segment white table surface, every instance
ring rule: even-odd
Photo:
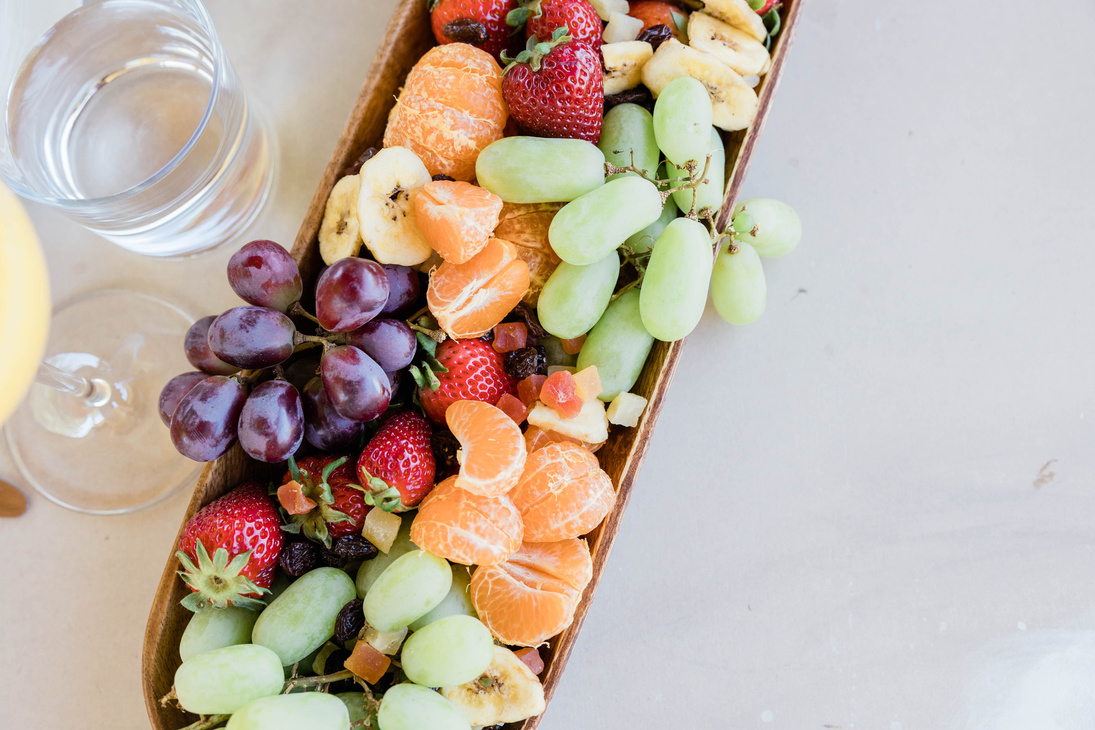
[[[686,350],[609,566],[543,728],[858,728],[868,730],[1030,730],[1095,727],[1095,515],[1094,250],[1091,229],[1094,11],[1089,3],[1047,8],[1015,0],[897,3],[810,0],[745,192],[786,199],[800,210],[806,232],[799,251],[767,264],[770,304],[761,322],[745,328],[727,326],[709,310]],[[138,660],[147,611],[188,497],[181,494],[141,514],[100,519],[67,512],[34,495],[27,515],[0,523],[0,728],[146,728]],[[247,236],[291,242],[371,59],[395,0],[209,0],[210,9],[246,88],[275,121],[281,144],[281,175],[272,206]],[[128,254],[39,208],[31,208],[49,257],[55,299],[109,284],[154,286],[195,313],[215,313],[234,304],[223,272],[231,247],[188,261],[164,262]],[[0,479],[17,477],[7,454],[0,456]]]

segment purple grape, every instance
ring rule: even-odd
[[[401,382],[401,371],[386,371],[385,373],[388,377],[391,391],[393,395],[398,392]]]
[[[209,376],[194,386],[180,401],[174,412],[171,422],[171,439],[180,454],[197,461],[211,461],[224,455],[236,440],[239,417],[247,396],[247,388],[234,379],[224,376]]]
[[[347,332],[361,327],[381,312],[389,297],[389,283],[384,269],[375,262],[358,258],[345,258],[336,262],[320,275],[316,287],[316,315],[322,328],[332,332]]]
[[[230,309],[215,319],[208,332],[208,343],[213,352],[221,359],[236,366],[249,369],[270,367],[285,361],[293,354],[295,326],[289,316],[272,309],[255,306],[242,306]]]
[[[347,334],[347,343],[362,350],[374,360],[386,371],[398,371],[410,365],[414,358],[417,348],[417,341],[414,333],[404,321],[384,318],[374,320]]]
[[[399,265],[383,264],[388,279],[390,292],[388,300],[380,313],[385,314],[391,314],[403,311],[417,303],[422,293],[421,273],[413,268]]]
[[[268,463],[278,463],[286,461],[301,445],[304,434],[304,415],[300,394],[294,386],[283,380],[273,380],[262,384],[255,388],[244,405],[239,419],[238,436],[242,447],[246,453],[256,460]]]
[[[301,298],[303,287],[298,267],[289,252],[277,243],[267,240],[256,240],[245,245],[230,258],[227,269],[229,283],[235,293],[250,304],[286,312]]]
[[[348,448],[356,444],[366,427],[362,423],[345,418],[337,412],[327,396],[321,378],[317,376],[312,378],[301,391],[305,418],[304,429],[305,437],[310,444],[321,451],[336,451]]]
[[[391,396],[390,383],[382,368],[373,360],[358,348],[346,345],[333,348],[324,354],[321,363],[321,375],[326,393],[332,404],[341,415],[352,420],[363,422],[370,421],[382,414],[388,407]]]
[[[188,331],[184,340],[184,349],[187,360],[199,371],[212,375],[229,375],[237,372],[239,368],[223,361],[210,349],[207,337],[208,331],[216,316],[210,315],[195,322]]]
[[[320,365],[320,356],[308,354],[296,360],[284,368],[285,378],[301,392],[307,383],[318,374]]]
[[[175,376],[163,388],[158,401],[159,415],[166,426],[170,427],[172,416],[181,399],[198,383],[209,376],[204,373],[192,371]]]

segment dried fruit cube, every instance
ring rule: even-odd
[[[361,534],[382,552],[387,554],[395,540],[401,524],[401,516],[378,509],[371,509],[366,516]]]
[[[578,385],[573,374],[566,370],[562,370],[549,375],[542,388],[540,395],[540,400],[565,418],[575,418],[581,410],[583,402],[578,392]]]
[[[579,353],[586,339],[586,335],[581,335],[580,337],[571,339],[562,339],[560,340],[562,348],[567,354],[575,355]]]
[[[527,346],[528,333],[525,324],[520,322],[500,323],[494,327],[494,339],[492,345],[496,352],[506,353],[521,349]]]
[[[578,393],[584,403],[597,398],[603,391],[598,371],[596,366],[591,365],[575,374],[574,377],[578,387]]]
[[[518,398],[508,393],[504,393],[500,398],[495,405],[518,424],[523,423],[531,407],[527,405]]]
[[[302,485],[296,481],[290,481],[278,488],[277,497],[279,504],[291,515],[298,515],[307,514],[317,506],[315,502],[304,494]]]
[[[529,647],[520,649],[515,652],[516,656],[522,660],[534,674],[538,675],[544,670],[544,663],[536,648]]]
[[[366,629],[362,640],[381,653],[387,655],[395,655],[398,651],[408,632],[406,627],[394,632],[381,632],[371,626]]]
[[[518,382],[517,388],[517,394],[521,401],[527,406],[531,408],[538,399],[544,383],[547,379],[546,375],[534,374]]]
[[[607,416],[610,423],[623,426],[632,427],[636,426],[647,404],[647,399],[629,392],[622,392],[613,399],[607,410]]]
[[[376,684],[386,673],[391,663],[390,658],[380,652],[368,643],[364,641],[358,641],[351,654],[344,663],[344,667],[349,670],[369,684]]]

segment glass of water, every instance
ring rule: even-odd
[[[0,178],[19,195],[50,207],[124,248],[151,256],[180,256],[204,251],[237,236],[255,219],[270,191],[274,175],[274,142],[267,125],[248,100],[219,42],[212,21],[200,0],[110,0],[80,3],[74,0],[0,0],[0,83],[4,90],[4,113],[0,121]]]

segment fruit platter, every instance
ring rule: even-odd
[[[724,320],[747,325],[764,310],[762,257],[784,255],[799,241],[798,216],[776,200],[736,201],[793,37],[801,0],[714,0],[666,3],[648,0],[408,0],[398,8],[291,250],[264,239],[245,244],[228,262],[228,283],[245,303],[195,323],[182,346],[195,369],[167,383],[159,411],[178,451],[205,464],[157,590],[143,642],[143,685],[148,715],[156,730],[284,728],[417,730],[538,726],[563,671],[601,576],[685,340],[711,299]]]

